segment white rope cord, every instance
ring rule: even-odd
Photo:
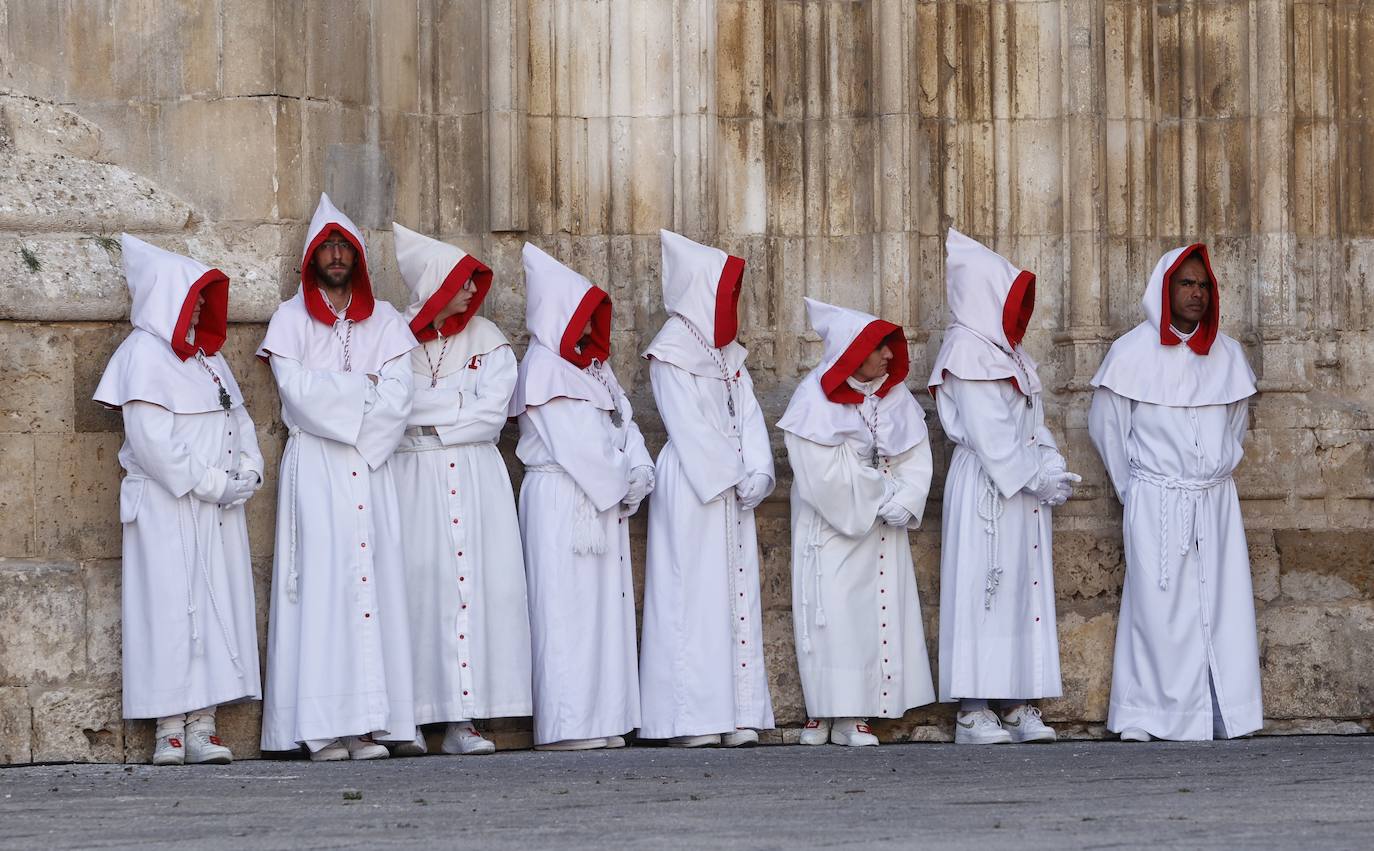
[[[197,609],[194,603],[192,583],[193,579],[192,556],[187,547],[187,537],[185,527],[185,517],[182,509],[181,500],[178,500],[177,513],[179,533],[182,545],[183,555],[183,567],[186,590],[186,612],[190,621],[193,655],[199,656],[203,654],[203,646],[199,635],[198,622],[196,615]],[[188,497],[193,503],[196,498]]]
[[[289,433],[289,449],[291,453],[290,466],[288,503],[290,533],[289,538],[289,545],[286,555],[288,559],[287,588],[287,596],[290,603],[298,603],[298,589],[299,582],[296,551],[297,547],[297,523],[298,475],[300,447],[300,429],[292,428]]]
[[[588,497],[574,479],[572,482],[576,495],[577,504],[574,509],[574,520],[572,546],[572,552],[577,555],[602,554],[606,551],[606,538],[598,513]],[[557,464],[526,465],[525,473],[556,473],[568,475],[566,469]]]
[[[240,662],[237,648],[217,600],[214,590],[210,572],[205,557],[204,549],[200,545],[198,532],[199,532],[197,501],[193,498],[190,507],[196,549],[199,557],[199,565],[213,613],[217,621],[231,661],[239,678],[244,678],[244,671]],[[216,513],[220,510],[216,505]]]
[[[821,569],[819,553],[820,547],[821,519],[817,514],[812,521],[805,549],[805,565],[799,578],[802,591],[802,606],[804,615],[802,619],[802,648],[804,652],[811,653],[810,626],[810,593],[808,589],[808,578],[815,582],[815,593],[819,610],[817,614],[818,627],[823,626],[824,614],[820,601]],[[807,577],[808,568],[813,571],[813,576]]]
[[[1179,557],[1185,556],[1194,542],[1201,543],[1202,539],[1197,529],[1197,503],[1204,497],[1205,492],[1230,480],[1230,475],[1206,479],[1186,479],[1159,475],[1132,464],[1130,476],[1160,489],[1160,545],[1159,588],[1167,590],[1170,579],[1170,549],[1169,500],[1172,493],[1174,501],[1174,513],[1179,514],[1177,527],[1174,533]]]
[[[999,520],[1004,510],[1004,502],[995,484],[985,470],[980,469],[979,479],[980,489],[977,507],[979,517],[984,521],[985,532],[987,536],[987,569],[985,579],[985,594],[984,609],[990,611],[1002,574],[999,556]]]

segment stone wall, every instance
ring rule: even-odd
[[[364,225],[382,294],[403,302],[390,239],[391,220],[452,240],[484,258],[497,272],[486,313],[523,344],[519,245],[528,238],[608,286],[615,299],[615,367],[636,397],[653,449],[664,439],[635,353],[660,325],[657,228],[668,226],[748,259],[742,333],[771,423],[820,350],[801,309],[805,294],[872,311],[905,325],[918,385],[943,329],[942,233],[952,223],[1039,273],[1039,301],[1028,346],[1043,362],[1054,424],[1085,487],[1056,517],[1056,558],[1066,696],[1045,711],[1073,735],[1101,735],[1123,564],[1118,509],[1086,435],[1087,382],[1112,338],[1138,321],[1138,293],[1158,255],[1193,239],[1211,243],[1228,332],[1243,342],[1262,381],[1239,485],[1251,541],[1269,731],[1365,732],[1374,722],[1374,463],[1368,371],[1374,364],[1374,6],[1355,0],[977,0],[0,0],[0,597],[0,762],[145,760],[150,752],[149,724],[119,720],[119,419],[88,401],[105,359],[125,332],[128,302],[112,237],[124,230],[222,267],[233,280],[229,353],[271,463],[284,442],[268,373],[249,357],[275,304],[295,288],[304,225],[322,188]],[[775,434],[782,481],[760,513],[770,671],[780,726],[799,725],[803,712],[791,644],[786,462]],[[265,619],[274,509],[271,487],[249,505],[261,619]],[[935,648],[939,534],[913,535],[930,648]],[[948,711],[930,708],[879,729],[890,739],[948,737]],[[240,757],[256,754],[257,706],[225,709],[221,730]],[[939,530],[940,483],[950,447],[937,432],[937,476],[924,528]],[[504,743],[520,744],[525,723],[504,723]]]

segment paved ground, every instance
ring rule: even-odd
[[[440,757],[367,763],[245,762],[226,767],[154,769],[148,766],[49,766],[0,769],[0,848],[142,847],[265,848],[402,846],[743,848],[856,847],[1101,848],[1354,848],[1374,845],[1374,738],[1294,737],[1207,744],[1064,743],[1051,746],[892,745],[866,749],[770,747],[741,751],[686,751],[652,748],[561,754],[518,752],[471,758]]]

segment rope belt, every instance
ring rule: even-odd
[[[574,479],[577,500],[574,515],[572,550],[575,555],[602,554],[606,551],[605,533],[598,514],[590,499]],[[544,473],[568,475],[566,469],[557,464],[538,464],[525,466],[526,473]]]
[[[801,584],[803,613],[801,645],[804,652],[811,652],[810,630],[809,626],[811,606],[808,579],[814,581],[814,591],[816,598],[816,612],[815,617],[818,628],[826,626],[826,618],[821,597],[822,573],[822,565],[819,553],[822,545],[821,536],[823,529],[823,521],[817,513],[813,518],[805,547],[804,566],[799,579]],[[808,568],[813,572],[809,578],[807,573]]]
[[[287,596],[290,603],[298,603],[298,591],[299,581],[297,563],[297,503],[299,499],[298,486],[298,475],[300,448],[298,438],[302,431],[297,427],[291,427],[288,436],[288,450],[290,457],[287,462],[289,472],[290,492],[288,508],[289,512],[289,544],[286,554],[288,561],[287,584]]]
[[[1005,504],[997,487],[986,471],[980,467],[979,474],[979,489],[977,507],[979,517],[984,521],[984,527],[987,538],[987,567],[985,579],[985,610],[990,610],[1002,575],[999,556],[999,520],[1004,511]]]
[[[1208,491],[1230,481],[1232,477],[1228,475],[1207,479],[1188,479],[1159,475],[1132,464],[1130,471],[1132,478],[1154,486],[1160,489],[1160,554],[1159,587],[1164,590],[1168,589],[1170,556],[1169,539],[1169,499],[1174,499],[1173,509],[1177,523],[1175,533],[1179,557],[1186,556],[1190,547],[1201,544],[1202,538],[1197,527],[1197,505]]]

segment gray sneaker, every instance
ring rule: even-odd
[[[956,744],[973,744],[980,745],[1009,743],[1013,741],[1011,734],[1003,728],[996,715],[989,708],[968,712],[959,712],[956,717],[955,740]]]
[[[1051,743],[1057,741],[1057,735],[1054,729],[1043,723],[1039,709],[1028,704],[1024,704],[1013,709],[1002,717],[1002,725],[1009,734],[1013,743]]]

